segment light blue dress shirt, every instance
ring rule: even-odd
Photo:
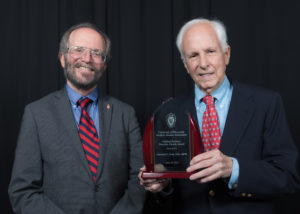
[[[211,95],[215,98],[215,106],[218,116],[220,125],[221,135],[222,136],[224,129],[228,112],[231,100],[233,88],[228,79],[226,75],[223,82]],[[206,94],[198,88],[196,84],[195,85],[194,89],[195,93],[195,104],[200,132],[201,132],[202,135],[202,123],[203,115],[206,109],[206,106],[202,99]],[[229,181],[228,186],[231,189],[235,188],[238,180],[239,172],[239,165],[237,159],[232,157],[233,163],[233,167],[231,176]]]
[[[96,127],[98,135],[99,135],[99,119],[98,100],[98,92],[96,87],[91,93],[83,97],[87,97],[93,101],[94,102],[90,103],[87,109],[87,111],[89,115],[92,119]],[[80,105],[77,104],[77,101],[83,96],[78,93],[71,88],[67,83],[66,85],[66,89],[72,109],[74,117],[76,122],[77,127],[77,129],[79,124],[81,113],[81,109]]]

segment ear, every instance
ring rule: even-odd
[[[105,71],[107,67],[107,66],[106,62],[103,66],[104,68]]]
[[[225,53],[224,51],[225,57],[225,61],[226,65],[228,65],[230,60],[230,57],[231,49],[229,45],[226,47]]]
[[[60,54],[60,55],[59,59],[60,57],[60,62],[62,67],[65,68],[65,62],[66,64],[65,59],[65,58],[63,54],[61,53]]]
[[[184,59],[182,55],[181,58],[183,65],[187,71],[187,67],[185,59]]]
[[[187,72],[188,74],[189,72],[188,68],[186,62],[186,61],[182,56],[181,59],[185,68]]]

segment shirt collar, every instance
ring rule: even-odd
[[[230,83],[226,75],[225,76],[224,81],[222,83],[216,90],[212,92],[211,96],[212,96],[218,100],[219,101],[224,97],[228,89],[229,91],[230,87]],[[206,93],[199,89],[195,83],[194,92],[195,90],[195,99],[199,101],[200,100],[206,95]]]
[[[66,83],[66,88],[67,94],[69,98],[72,105],[77,105],[77,101],[82,97],[87,97],[93,101],[94,103],[98,98],[98,92],[97,87],[89,94],[87,96],[83,96],[75,91],[67,84]]]

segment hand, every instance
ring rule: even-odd
[[[161,191],[166,187],[167,187],[170,181],[170,179],[144,179],[141,177],[142,173],[142,172],[146,171],[146,167],[144,165],[141,169],[140,167],[140,171],[138,175],[140,181],[140,185],[144,187],[145,189],[145,190],[149,191],[153,193],[156,193]]]
[[[217,149],[203,153],[200,154],[196,156],[190,161],[190,165],[187,169],[187,172],[196,172],[190,176],[190,180],[195,180],[200,183],[206,183],[215,180],[219,178],[227,178],[231,176],[233,164],[232,158],[229,157],[223,154],[220,150]]]

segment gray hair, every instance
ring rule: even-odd
[[[106,57],[106,63],[109,62],[111,55],[111,42],[109,38],[106,34],[93,24],[86,22],[85,23],[81,23],[73,26],[68,29],[63,35],[60,42],[59,48],[59,52],[58,56],[59,58],[61,54],[65,55],[66,54],[68,50],[69,40],[70,34],[75,30],[82,28],[89,28],[94,30],[100,34],[103,38],[104,39],[106,48],[104,53]]]
[[[183,57],[182,46],[182,42],[184,33],[192,26],[199,23],[207,23],[211,24],[214,29],[215,30],[223,51],[225,51],[227,46],[228,46],[227,39],[226,29],[224,25],[221,21],[217,20],[211,20],[203,18],[197,18],[192,20],[191,20],[184,24],[179,31],[178,36],[177,34],[176,44],[179,51],[181,55],[181,57]]]

